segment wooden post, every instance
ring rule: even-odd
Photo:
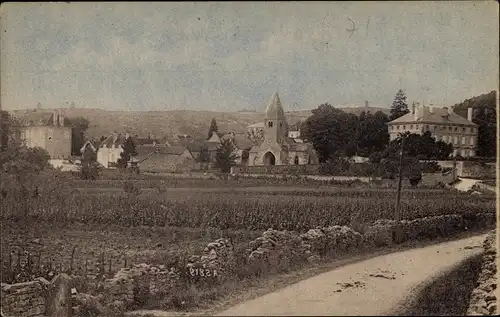
[[[74,252],[75,254],[76,246],[74,246],[72,250],[71,258],[70,263],[70,274],[72,274],[73,270]]]
[[[399,171],[398,180],[397,193],[396,206],[395,215],[395,219],[396,221],[400,221],[400,208],[401,188],[402,183],[403,165],[403,153],[404,149],[405,137],[402,138],[400,154]]]

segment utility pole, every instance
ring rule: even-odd
[[[406,137],[402,137],[400,154],[399,171],[398,179],[397,194],[396,206],[395,215],[395,219],[396,221],[400,221],[400,209],[401,189],[402,180],[403,168],[403,154]]]

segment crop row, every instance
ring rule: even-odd
[[[165,195],[153,194],[137,196],[133,195],[96,195],[73,192],[62,196],[29,199],[25,205],[14,199],[4,199],[0,204],[2,208],[2,221],[36,221],[66,223],[105,224],[124,226],[176,226],[180,227],[259,230],[264,230],[270,228],[302,231],[319,226],[348,225],[371,222],[380,219],[389,219],[393,218],[395,208],[394,195],[381,192],[377,195],[363,198],[361,194],[348,197],[273,195],[248,195],[221,193],[202,193],[172,197]],[[408,194],[403,197],[401,204],[402,210],[401,214],[404,219],[413,219],[433,215],[495,212],[495,200],[461,195],[451,195],[418,197]]]

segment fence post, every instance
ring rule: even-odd
[[[73,270],[73,265],[74,255],[76,248],[76,246],[74,246],[72,250],[70,264],[70,274],[72,274]]]
[[[13,278],[12,261],[12,250],[10,250],[9,255],[9,262],[8,275],[10,280],[8,281],[11,282],[12,282]]]
[[[105,271],[104,256],[104,252],[101,253],[100,269],[101,272],[99,272],[103,275],[105,274],[104,269]]]
[[[20,272],[21,268],[21,253],[19,249],[18,248],[17,255],[17,266],[15,272],[16,270],[16,274],[18,274]]]
[[[27,257],[27,273],[30,279],[31,279],[32,273],[31,258],[31,254],[28,250]]]

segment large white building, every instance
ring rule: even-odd
[[[388,130],[391,141],[397,138],[400,133],[408,132],[418,134],[422,134],[427,131],[430,131],[432,136],[435,137],[436,141],[441,141],[452,144],[454,149],[453,156],[472,157],[476,155],[477,142],[478,138],[478,125],[472,122],[472,108],[468,108],[468,114],[467,118],[462,117],[454,112],[452,107],[436,107],[432,105],[418,105],[413,105],[411,112],[388,123]]]

